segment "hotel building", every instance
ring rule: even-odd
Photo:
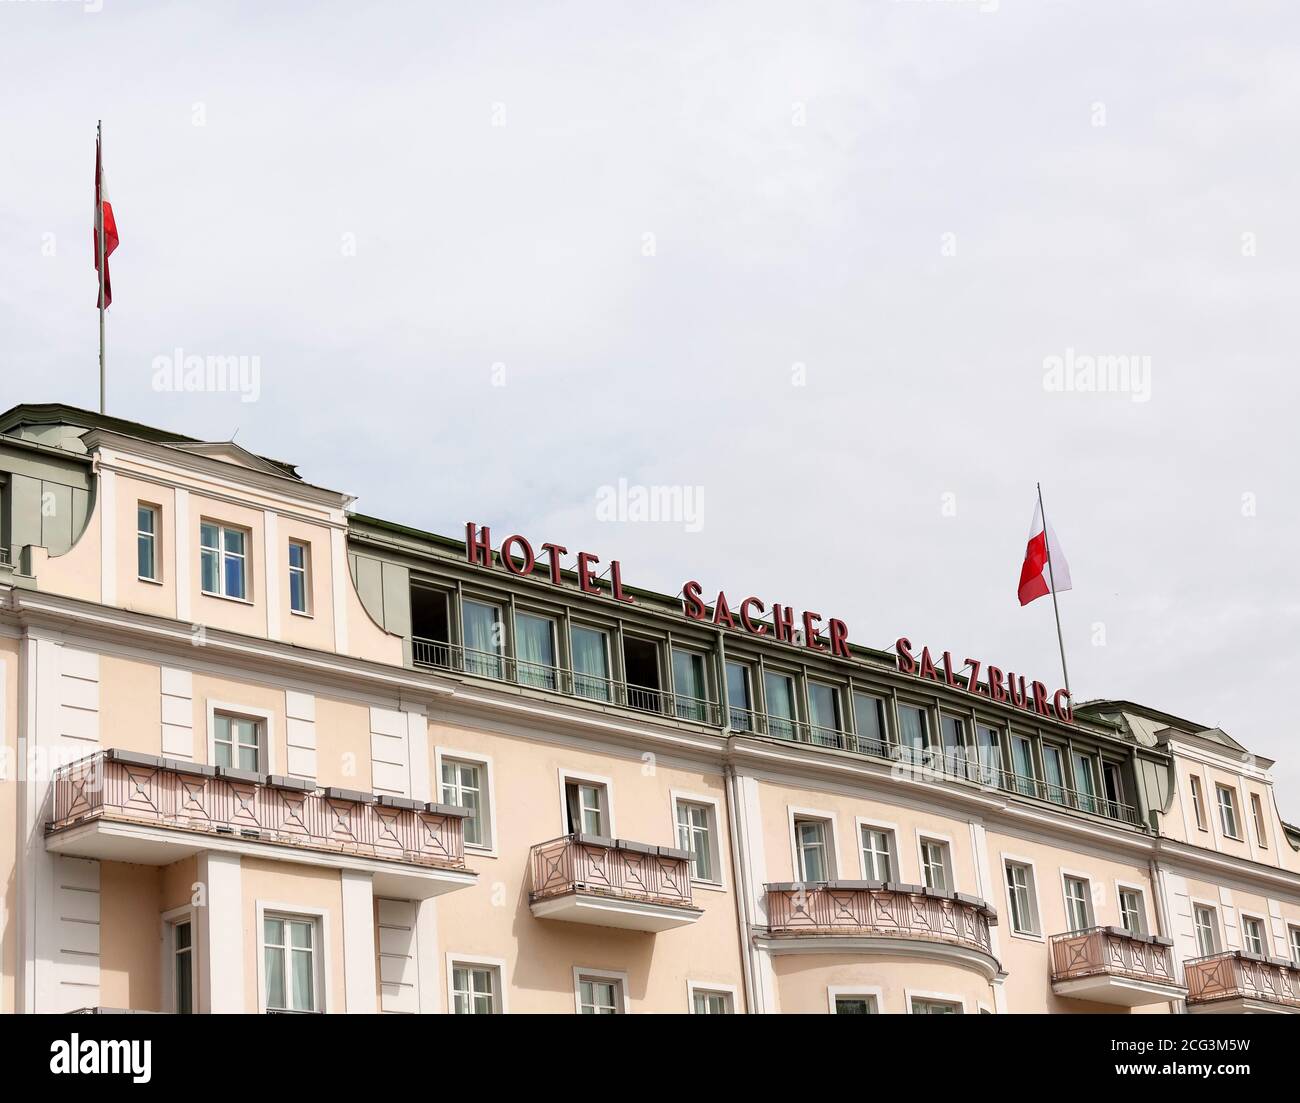
[[[5,1011],[723,1013],[1300,1012],[1300,831],[1280,818],[1266,761],[1217,730],[1129,701],[1070,702],[1023,678],[907,642],[885,652],[849,643],[843,623],[756,601],[710,600],[689,584],[681,600],[636,589],[617,564],[473,524],[453,539],[349,512],[349,496],[308,483],[287,463],[68,407],[27,405],[0,414],[0,885],[0,1008]]]

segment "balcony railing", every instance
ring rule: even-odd
[[[717,727],[721,727],[721,708],[717,703],[676,693],[671,690],[638,685],[595,674],[572,670],[564,667],[534,663],[495,653],[480,651],[449,643],[412,637],[413,663],[418,666],[454,671],[563,695]]]
[[[1285,959],[1259,957],[1239,951],[1231,951],[1186,961],[1184,967],[1188,991],[1187,1004],[1211,1007],[1223,1001],[1242,1000],[1265,1002],[1300,1013],[1300,966]]]
[[[1053,935],[1050,939],[1053,974],[1053,980],[1060,982],[1098,976],[1110,976],[1156,984],[1177,985],[1171,941],[1153,936],[1135,935],[1121,928],[1109,926],[1099,926],[1079,931]]]
[[[992,956],[989,926],[996,924],[996,912],[983,901],[963,894],[945,893],[916,886],[891,883],[839,881],[835,882],[771,884],[765,886],[769,932],[781,936],[828,935],[914,939],[951,943]]]
[[[326,852],[347,854],[447,869],[464,869],[463,830],[464,809],[416,802],[410,799],[334,789],[317,790],[311,782],[109,749],[59,768],[53,777],[53,815],[45,830],[49,835],[99,820],[147,825]]]
[[[967,781],[986,788],[1024,796],[1138,826],[1144,826],[1136,808],[1132,805],[1008,771],[996,764],[980,761],[974,747],[970,751],[933,748],[908,748],[827,726],[732,706],[725,711],[730,730],[834,749],[906,766],[910,770]],[[725,709],[718,703],[559,667],[526,662],[508,656],[469,649],[454,644],[413,637],[413,662],[418,666],[457,671],[531,688],[720,728]]]
[[[689,908],[693,907],[689,852],[674,848],[575,833],[534,846],[531,851],[530,904],[578,892],[629,901]]]

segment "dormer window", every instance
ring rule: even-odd
[[[248,535],[245,530],[205,521],[201,525],[201,584],[203,594],[247,601],[247,551]]]

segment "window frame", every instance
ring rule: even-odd
[[[889,711],[889,696],[873,687],[851,684],[848,691],[848,699],[852,717],[855,746],[859,753],[867,753],[887,758],[895,744],[890,736],[888,719]],[[863,701],[870,701],[874,705],[879,736],[875,746],[863,751],[861,743],[872,740],[871,736],[865,734],[859,716],[859,703]]]
[[[920,874],[920,883],[931,890],[950,894],[956,891],[956,878],[954,848],[950,837],[929,832],[917,832],[917,849]],[[928,868],[925,853],[926,844],[939,846],[942,854],[945,883],[943,887],[928,885]]]
[[[295,921],[310,920],[314,926],[313,959],[313,993],[315,1006],[311,1012],[296,1012],[286,1009],[273,1009],[279,1013],[310,1014],[325,1014],[336,1006],[333,998],[331,970],[328,966],[331,944],[330,914],[328,909],[292,903],[283,903],[257,899],[255,904],[256,924],[256,961],[259,1014],[267,1014],[267,981],[265,959],[265,920],[269,918]]]
[[[199,945],[200,929],[195,908],[189,904],[163,912],[160,918],[162,926],[162,975],[164,988],[161,1010],[170,1014],[199,1014],[201,999],[199,962],[201,958]],[[180,1013],[176,999],[176,961],[175,928],[184,923],[189,923],[191,934],[189,952],[191,971],[191,1011]]]
[[[572,970],[575,1005],[575,1014],[583,1014],[582,1008],[581,983],[585,980],[589,981],[612,982],[616,985],[616,1001],[614,1014],[629,1014],[628,995],[628,974],[623,972],[574,965]]]
[[[954,1008],[953,1014],[968,1014],[964,997],[948,993],[943,993],[911,989],[907,988],[905,992],[905,1013],[909,1015],[926,1014],[915,1010],[916,1002],[932,1004],[944,1004]]]
[[[1223,952],[1224,941],[1222,928],[1220,922],[1218,905],[1207,901],[1201,901],[1193,899],[1192,903],[1193,935],[1196,941],[1197,957],[1209,957]],[[1202,928],[1198,922],[1198,916],[1199,912],[1208,912],[1210,919],[1209,929],[1212,947],[1207,953],[1202,945],[1200,934]]]
[[[884,880],[885,882],[904,883],[901,871],[901,858],[898,843],[898,826],[892,823],[888,823],[857,817],[855,820],[856,834],[862,879],[870,881]],[[867,853],[863,837],[865,831],[872,831],[885,835],[892,876],[884,879],[876,877],[867,860]]]
[[[492,1014],[508,1014],[508,990],[506,982],[507,968],[505,959],[448,951],[445,955],[446,993],[446,1013],[455,1016],[455,986],[454,969],[458,967],[488,969],[495,971],[495,983],[493,996],[494,1006]]]
[[[724,1014],[737,1014],[738,989],[736,985],[718,982],[704,981],[698,981],[687,979],[687,996],[688,1014],[707,1014],[696,1010],[695,1003],[697,994],[703,994],[707,996],[720,995],[726,997],[728,1006]]]
[[[490,857],[498,856],[496,808],[492,757],[483,753],[438,745],[434,749],[434,776],[437,786],[438,800],[443,803],[442,767],[444,759],[477,767],[481,770],[480,801],[480,825],[484,833],[484,841],[477,843],[465,842],[466,849],[481,856]]]
[[[1264,917],[1239,909],[1238,914],[1240,927],[1242,951],[1263,958],[1270,957],[1270,942],[1267,923]],[[1254,950],[1247,947],[1248,940],[1247,931],[1249,923],[1256,924],[1258,929],[1259,943],[1259,950]]]
[[[161,554],[162,550],[162,506],[157,503],[137,500],[137,528],[136,532],[137,548],[137,581],[158,585],[163,585],[162,562]],[[153,567],[153,575],[146,575],[140,572],[140,538],[148,536],[151,546],[151,555]],[[139,526],[140,513],[146,511],[152,515],[153,531],[146,534]]]
[[[861,999],[869,1001],[875,1008],[867,1014],[884,1014],[883,987],[878,985],[832,985],[827,987],[828,1014],[837,1015],[837,1004],[840,999]]]
[[[1235,786],[1215,781],[1216,806],[1219,814],[1219,825],[1224,838],[1233,841],[1245,841],[1241,832],[1242,824],[1237,802],[1237,795]],[[1230,832],[1226,821],[1225,812],[1231,810],[1234,831]],[[1229,799],[1226,810],[1222,797],[1225,793]]]
[[[1264,822],[1263,800],[1259,793],[1252,791],[1248,791],[1251,815],[1255,833],[1257,846],[1261,849],[1269,849],[1268,834]]]
[[[205,703],[207,716],[207,764],[216,766],[215,741],[216,718],[218,714],[240,719],[259,721],[261,743],[257,773],[268,775],[276,773],[275,736],[275,714],[271,711],[237,703],[207,699]]]
[[[1004,890],[1007,903],[1010,936],[1038,942],[1045,941],[1038,898],[1036,868],[1034,860],[1003,852],[1002,857]],[[1010,875],[1011,866],[1027,871],[1026,885],[1027,903],[1032,929],[1017,929],[1015,922],[1016,909],[1013,903],[1013,888]]]
[[[787,805],[788,828],[791,850],[792,869],[795,881],[812,884],[836,880],[838,876],[836,815],[828,811]],[[823,827],[823,851],[827,867],[827,877],[814,881],[806,881],[803,874],[803,849],[800,844],[798,826],[802,822],[820,822]]]
[[[616,838],[615,815],[613,781],[609,777],[582,772],[561,767],[558,771],[559,785],[561,837],[575,833],[569,829],[569,815],[567,789],[569,783],[592,786],[604,789],[605,799],[602,809],[602,830],[598,836],[612,839]]]
[[[756,718],[758,714],[754,690],[755,685],[754,668],[747,662],[729,658],[724,661],[723,674],[727,715],[726,720],[728,730],[754,733],[757,728]],[[746,698],[744,705],[739,705],[732,699],[730,675],[733,667],[739,670],[743,676]],[[745,724],[738,728],[734,722],[737,712]]]
[[[1204,801],[1204,793],[1200,777],[1194,773],[1189,773],[1189,782],[1190,798],[1193,808],[1196,826],[1199,831],[1205,832],[1209,831],[1207,807]]]
[[[1065,918],[1071,934],[1089,930],[1097,926],[1093,893],[1093,882],[1090,875],[1079,871],[1063,869],[1060,871]],[[1071,882],[1080,883],[1083,887],[1082,901],[1085,923],[1081,926],[1075,926],[1071,912],[1071,896],[1069,891]]]
[[[201,596],[221,599],[249,605],[253,604],[253,576],[252,563],[253,533],[251,528],[232,523],[227,523],[200,516],[198,549],[200,554],[198,577]],[[228,557],[240,559],[242,563],[243,594],[236,595],[226,592],[226,561]],[[217,551],[217,581],[220,589],[214,591],[205,589],[203,583],[203,568],[204,554],[209,551]],[[239,533],[243,538],[243,552],[239,554],[226,551],[226,533]],[[203,530],[206,526],[217,529],[217,547],[213,549],[203,543]]]
[[[1119,881],[1115,881],[1116,904],[1120,925],[1124,929],[1129,930],[1124,920],[1123,898],[1125,894],[1131,894],[1135,896],[1137,901],[1137,913],[1139,929],[1128,933],[1144,937],[1149,936],[1149,926],[1146,908],[1146,896],[1145,889],[1140,885]]]
[[[1292,960],[1298,968],[1300,965],[1300,925],[1292,924],[1287,924],[1288,936],[1288,947]]]
[[[312,568],[312,545],[309,540],[291,537],[288,541],[287,566],[287,592],[290,614],[313,619],[314,615],[312,596],[313,573]],[[294,606],[293,585],[295,572],[302,574],[302,589],[304,606],[301,610]],[[300,568],[293,565],[293,551],[295,547],[303,550],[303,564]]]
[[[710,859],[715,876],[707,879],[696,877],[692,869],[691,878],[693,886],[715,890],[725,890],[726,885],[721,834],[721,803],[720,798],[703,794],[670,789],[670,808],[672,819],[673,836],[680,848],[680,832],[677,815],[679,803],[705,807],[709,812]]]

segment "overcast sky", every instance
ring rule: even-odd
[[[973,0],[772,4],[142,3],[0,1],[0,402],[97,403],[95,281],[91,261],[94,124],[104,118],[106,175],[121,234],[109,321],[109,412],[296,462],[308,480],[358,495],[356,509],[457,536],[467,519],[622,560],[625,582],[675,593],[685,579],[846,619],[855,642],[889,647],[898,635],[1060,683],[1051,602],[1015,600],[1038,479],[1074,577],[1060,607],[1076,698],[1127,697],[1227,732],[1277,763],[1281,812],[1300,823],[1300,768],[1292,690],[1300,651],[1297,490],[1300,54],[1295,3]],[[174,393],[155,387],[155,364],[181,355],[257,357],[256,393]],[[701,523],[601,520],[598,493],[623,478],[632,486],[700,487]],[[1139,370],[1106,392],[1055,388],[1053,369],[1093,356],[1127,356]]]

